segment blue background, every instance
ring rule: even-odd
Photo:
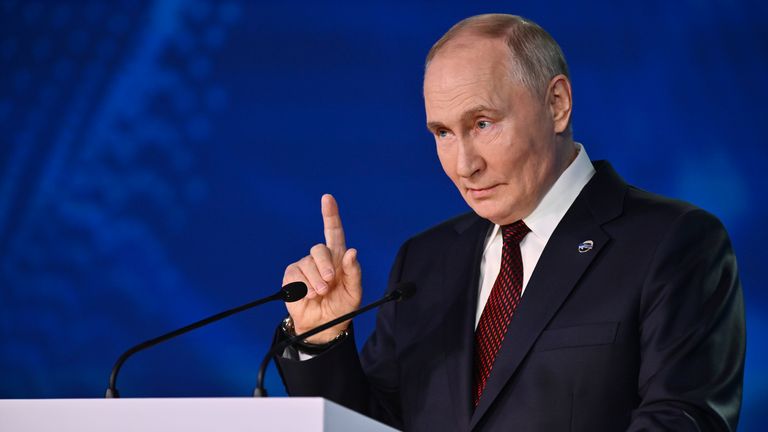
[[[218,311],[275,291],[280,284],[283,268],[323,239],[319,203],[322,192],[334,192],[340,203],[349,245],[360,249],[367,302],[381,294],[395,251],[404,239],[467,208],[441,170],[424,123],[421,81],[423,58],[434,40],[462,17],[490,11],[517,13],[539,22],[560,42],[570,64],[575,92],[575,135],[594,159],[608,159],[629,182],[652,191],[688,200],[718,215],[729,229],[738,255],[747,306],[748,352],[741,430],[759,430],[761,409],[768,406],[767,296],[762,283],[766,278],[766,149],[764,140],[768,35],[766,2],[664,1],[523,1],[483,5],[459,1],[293,2],[201,1],[0,2],[0,398],[102,397],[113,360],[130,345]],[[277,304],[238,316],[136,356],[123,368],[119,388],[124,396],[245,396],[251,393],[258,364],[285,309]],[[358,321],[360,340],[372,330],[373,315]],[[267,383],[273,394],[284,392],[273,369]]]

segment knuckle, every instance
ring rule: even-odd
[[[312,257],[308,257],[308,259],[303,259],[300,268],[301,272],[311,281],[315,281],[319,279],[319,270],[315,261]]]
[[[314,260],[312,256],[306,256],[297,262],[298,267],[302,269],[306,269],[311,267],[309,266],[314,266]]]
[[[293,264],[288,265],[285,270],[284,273],[285,276],[295,275],[298,269],[297,268],[297,264],[295,263],[291,263]]]
[[[283,284],[286,284],[292,282],[298,281],[302,279],[300,270],[297,268],[295,264],[290,264],[285,270],[283,278]]]
[[[310,251],[311,254],[314,255],[323,253],[326,248],[327,250],[327,248],[324,244],[318,243],[311,248]]]

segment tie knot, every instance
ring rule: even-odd
[[[527,226],[521,219],[511,224],[507,225],[501,227],[504,244],[517,244],[531,231]]]

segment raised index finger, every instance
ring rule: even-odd
[[[321,209],[323,217],[324,231],[326,246],[332,251],[335,259],[337,253],[339,258],[343,255],[346,250],[345,237],[337,204],[335,198],[329,194],[324,194],[321,200]]]

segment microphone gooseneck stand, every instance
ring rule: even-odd
[[[278,300],[282,300],[286,302],[291,302],[299,300],[305,297],[307,292],[307,286],[302,282],[293,282],[281,288],[281,290],[274,294],[216,314],[203,319],[178,329],[138,344],[127,350],[118,358],[111,371],[108,388],[105,397],[108,398],[119,398],[119,393],[116,386],[117,378],[119,371],[127,359],[136,353],[186,333],[209,324],[268,302]]]

